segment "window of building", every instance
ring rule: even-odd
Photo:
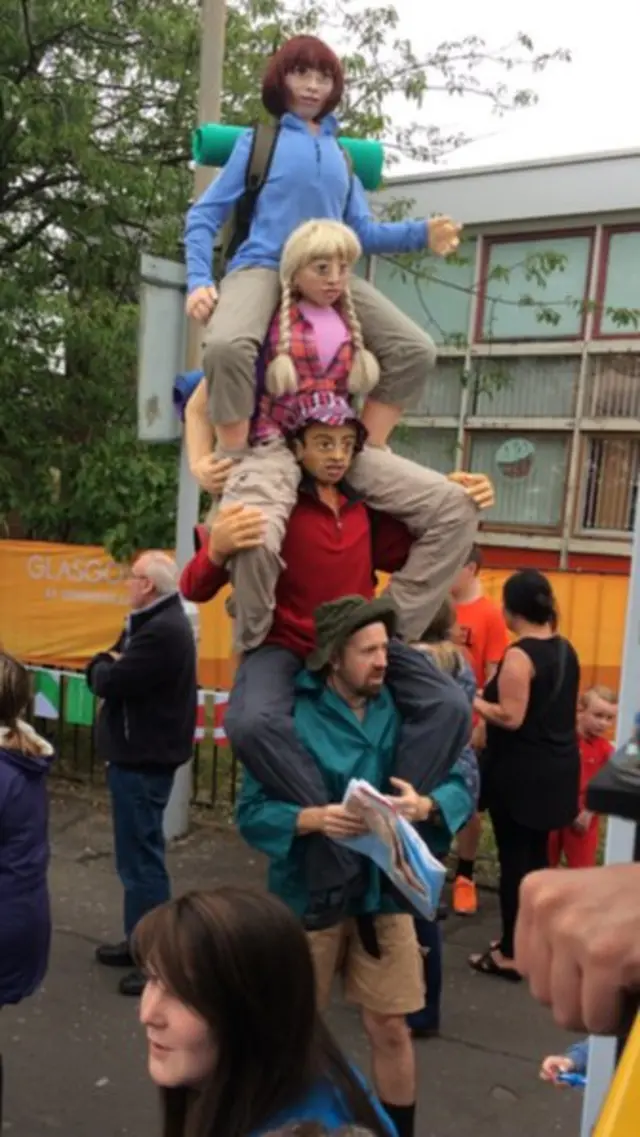
[[[474,368],[473,396],[471,413],[475,416],[492,418],[543,417],[569,418],[573,415],[580,368],[579,356],[545,357],[528,356],[503,358],[493,356],[476,360]]]
[[[439,344],[466,344],[469,332],[470,307],[475,268],[476,241],[464,243],[455,261],[426,258],[413,258],[411,269],[400,259],[376,258],[375,286],[434,339]]]
[[[540,528],[557,530],[562,524],[566,480],[569,436],[565,435],[528,433],[516,436],[505,432],[472,432],[469,453],[469,467],[472,471],[486,473],[495,481],[496,503],[486,521],[487,528],[506,527],[515,529]]]
[[[584,440],[585,460],[583,466],[578,525],[578,530],[599,535],[627,536],[633,529],[637,492],[638,477],[640,473],[640,441],[638,437],[601,436],[595,435]]]
[[[426,378],[422,395],[419,403],[407,413],[407,419],[413,416],[444,417],[458,417],[460,413],[463,387],[465,379],[465,362],[463,358],[438,359],[436,367]]]
[[[483,341],[505,341],[579,338],[582,333],[592,241],[590,233],[581,232],[576,234],[488,241],[478,318],[478,338]]]
[[[591,355],[589,359],[583,411],[584,416],[588,418],[640,418],[640,354],[624,353],[616,354]]]
[[[443,429],[414,426],[404,423],[397,427],[389,441],[394,452],[441,473],[449,473],[456,468],[456,431]]]
[[[640,326],[637,319],[622,318],[623,313],[640,313],[640,230],[608,230],[605,238],[598,294],[599,302],[594,321],[596,336],[640,336]]]

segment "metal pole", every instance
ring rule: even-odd
[[[631,737],[635,715],[639,709],[638,688],[638,676],[640,672],[640,502],[635,509],[634,536],[630,572],[625,637],[622,665],[617,732],[617,747],[622,746]],[[616,1039],[592,1038],[590,1043],[588,1077],[582,1118],[581,1137],[591,1137],[613,1075],[616,1058]],[[613,818],[608,822],[605,855],[606,864],[627,863],[634,860],[636,825],[630,821]]]
[[[201,17],[201,42],[198,105],[198,123],[220,121],[225,44],[226,0],[202,0]],[[192,555],[192,532],[198,519],[199,489],[189,470],[184,435],[181,447],[176,532],[176,560],[181,569]],[[164,817],[165,836],[170,839],[184,835],[188,828],[193,763],[189,762],[178,770]],[[201,366],[202,348],[202,327],[191,320],[188,331],[186,370],[199,370]],[[213,169],[196,166],[194,178],[194,192],[196,199],[205,191],[213,177]]]

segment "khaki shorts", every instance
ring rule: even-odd
[[[345,1001],[381,1015],[404,1015],[423,1009],[425,994],[422,959],[411,915],[378,915],[374,921],[382,958],[377,959],[368,954],[361,943],[355,920],[350,919],[337,926],[308,934],[316,972],[318,1005],[323,1012],[328,1005],[335,976],[341,974]]]

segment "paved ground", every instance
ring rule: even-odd
[[[55,920],[53,957],[44,990],[37,997],[0,1015],[0,1047],[5,1061],[5,1131],[13,1137],[47,1137],[58,1132],[66,1137],[159,1137],[156,1098],[145,1072],[144,1048],[136,1019],[136,1003],[114,993],[114,976],[93,962],[94,945],[119,933],[120,891],[112,870],[109,820],[101,804],[67,796],[54,800],[52,886]],[[418,1043],[420,1090],[418,1137],[578,1137],[580,1099],[576,1091],[556,1091],[537,1082],[539,1056],[564,1045],[569,1040],[554,1028],[545,1012],[531,1002],[525,989],[474,976],[465,965],[469,950],[485,946],[496,925],[495,898],[486,895],[481,916],[470,922],[449,919],[444,925],[446,940],[446,1004],[442,1039]],[[200,824],[191,836],[171,852],[171,864],[176,890],[225,882],[261,881],[261,865],[233,834]],[[337,1006],[331,1014],[345,1046],[366,1068],[366,1052],[357,1018],[348,1010]]]

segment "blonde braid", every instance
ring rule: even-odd
[[[352,339],[354,350],[352,366],[348,379],[348,390],[351,394],[360,395],[368,394],[378,383],[380,376],[380,370],[378,362],[371,352],[365,349],[360,322],[357,315],[350,290],[347,286],[342,299],[343,309]]]
[[[291,309],[293,300],[290,283],[283,283],[279,319],[279,335],[275,358],[268,365],[265,377],[266,389],[272,396],[279,397],[289,394],[295,394],[298,389],[298,376],[290,354],[291,346]]]

